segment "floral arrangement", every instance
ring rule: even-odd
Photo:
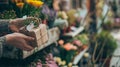
[[[11,0],[10,5],[10,7],[11,5],[14,10],[15,10],[18,17],[23,17],[24,15],[31,16],[39,17],[39,13],[41,9],[40,7],[45,3],[39,0]]]
[[[89,46],[89,42],[88,35],[86,34],[80,34],[82,35],[77,35],[79,36],[72,38],[74,39],[69,39],[65,40],[67,39],[62,40],[62,39],[58,41],[59,46],[57,47],[59,50],[59,52],[54,52],[59,55],[54,56],[58,58],[55,58],[55,62],[56,61],[58,65],[63,65],[61,66],[66,65],[70,66],[69,65],[69,63],[71,67],[71,61],[72,63],[75,57],[76,56],[82,51],[85,49],[87,49]],[[86,53],[85,57],[88,57],[88,53]],[[60,64],[63,63],[64,60],[65,62],[65,64]]]

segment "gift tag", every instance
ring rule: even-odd
[[[26,15],[21,18],[26,19],[27,19],[27,16]]]
[[[35,27],[34,24],[35,23],[31,23],[25,28],[29,31],[30,31]]]

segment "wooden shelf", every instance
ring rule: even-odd
[[[41,50],[55,42],[59,39],[60,32],[58,28],[53,28],[49,30],[48,29],[48,34],[49,38],[48,42],[38,47],[37,47],[31,51],[23,51],[23,56],[22,54],[23,59]]]
[[[78,64],[79,60],[80,61],[84,54],[88,49],[87,47],[86,49],[85,49],[82,51],[76,56],[75,57],[73,61],[73,64],[76,64],[74,65]]]

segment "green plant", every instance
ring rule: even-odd
[[[102,32],[96,35],[97,39],[96,42],[97,40],[98,46],[99,44],[98,51],[101,47],[102,49],[102,46],[104,46],[103,49],[103,57],[105,58],[110,55],[112,55],[112,54],[117,47],[117,45],[116,41],[110,33],[111,32],[106,31],[102,31]]]
[[[104,66],[104,64],[105,64],[107,59],[112,55],[114,51],[117,47],[117,45],[116,41],[110,33],[111,32],[105,31],[103,31],[95,35],[95,40],[93,41],[94,43],[94,48],[92,58],[92,63],[95,64],[102,61],[103,62],[102,66]]]
[[[35,28],[39,26],[39,25],[41,22],[42,24],[41,19],[34,17],[30,19],[26,19],[24,22],[24,26],[25,24],[26,26],[30,24],[31,23],[33,23]]]
[[[17,17],[15,11],[13,10],[7,10],[9,11],[6,10],[2,12],[0,12],[0,19],[13,19]]]
[[[105,30],[111,30],[113,27],[113,23],[114,25],[113,20],[114,19],[106,19],[102,24],[102,28]]]
[[[113,23],[110,21],[112,20],[108,20],[102,24],[108,24],[108,25]]]
[[[89,43],[88,35],[86,34],[82,34],[77,36],[73,39],[77,39],[81,41],[84,45],[88,45]]]

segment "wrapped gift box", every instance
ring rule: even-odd
[[[47,42],[48,40],[48,34],[47,33],[43,36],[42,37],[42,42],[43,44]]]
[[[48,41],[48,37],[47,26],[45,24],[41,24],[39,25],[40,29],[40,32],[42,43],[43,44],[47,42]]]
[[[36,40],[29,43],[32,47],[37,47],[45,43],[46,42],[47,42],[48,39],[46,25],[44,24],[40,24],[40,26],[36,28],[34,28],[28,31],[26,28],[26,27],[21,28],[20,32],[28,36],[34,37],[35,39]],[[46,39],[47,40],[45,40],[45,39]],[[44,41],[43,42],[43,40],[44,40]]]
[[[41,39],[40,33],[40,29],[38,28],[33,29],[30,31],[26,30],[25,26],[24,28],[21,29],[20,32],[28,36],[34,37],[35,39],[35,41],[31,41],[29,44],[33,47],[37,47],[39,43],[38,44],[37,40]]]
[[[41,37],[44,39],[42,39],[44,43],[45,44],[40,45],[42,46],[34,47],[36,48],[31,51],[23,51],[22,54],[22,58],[25,58],[35,53],[36,52],[41,50],[55,42],[59,39],[60,33],[59,29],[56,27],[54,28],[53,28],[47,31],[49,32],[46,34],[46,36]],[[48,40],[47,41],[47,39],[48,39]]]
[[[41,24],[39,25],[40,29],[40,34],[41,36],[42,44],[46,43],[48,40],[48,33],[46,28],[48,27],[44,24]]]
[[[39,25],[40,29],[40,32],[41,36],[45,36],[43,35],[47,34],[47,26],[45,24],[41,24]]]

